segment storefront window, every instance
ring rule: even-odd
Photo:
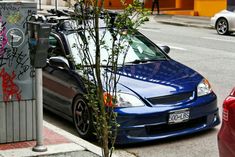
[[[234,11],[235,9],[235,0],[227,0],[227,10],[232,11]]]

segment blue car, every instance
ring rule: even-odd
[[[117,121],[120,125],[118,131],[116,144],[124,144],[149,141],[182,135],[190,134],[214,127],[220,123],[217,104],[217,98],[210,85],[207,79],[194,70],[170,58],[167,54],[170,50],[168,46],[159,47],[142,34],[137,31],[132,37],[132,42],[130,45],[124,65],[119,67],[117,75],[121,76],[118,83],[117,104],[115,110],[118,114]],[[82,82],[82,77],[68,57],[72,55],[74,57],[75,63],[80,61],[79,56],[76,54],[79,49],[80,43],[76,43],[80,38],[78,31],[67,31],[65,26],[60,25],[59,28],[52,30],[49,40],[50,45],[47,66],[43,68],[43,92],[44,107],[61,116],[74,122],[76,128],[79,135],[84,138],[88,138],[93,134],[91,113],[84,97],[85,92],[85,88]]]

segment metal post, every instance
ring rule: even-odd
[[[41,0],[39,0],[39,10],[43,10],[41,8]]]
[[[47,151],[47,149],[43,144],[43,101],[42,84],[42,69],[40,68],[36,68],[36,97],[37,115],[36,121],[37,131],[36,135],[37,137],[36,145],[37,146],[33,147],[33,151],[38,152],[43,152]]]
[[[57,12],[58,8],[58,0],[55,0],[55,9]]]

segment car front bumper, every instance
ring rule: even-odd
[[[116,144],[125,144],[141,142],[149,141],[153,140],[166,138],[183,135],[189,134],[197,132],[211,128],[219,124],[220,120],[218,112],[216,96],[213,97],[216,97],[208,102],[204,100],[198,100],[190,103],[183,106],[179,106],[172,108],[168,106],[164,107],[154,107],[150,110],[146,108],[140,108],[137,110],[143,112],[135,112],[133,108],[133,110],[128,110],[128,113],[125,113],[125,111],[120,111],[118,116],[117,121],[120,125],[117,136]],[[168,124],[169,111],[176,110],[189,107],[190,111],[190,117],[189,121],[180,123],[172,124]]]
[[[211,17],[210,22],[210,24],[214,29],[216,24],[216,19],[218,18],[215,17]]]

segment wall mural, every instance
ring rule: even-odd
[[[26,22],[32,12],[36,12],[36,4],[28,3],[21,4],[21,3],[0,3],[0,100],[5,102],[10,101],[14,101],[29,100],[34,98],[34,90],[33,86],[34,78],[34,70],[30,64],[30,60],[28,46],[28,41],[27,36],[28,38],[26,27],[27,26]]]

